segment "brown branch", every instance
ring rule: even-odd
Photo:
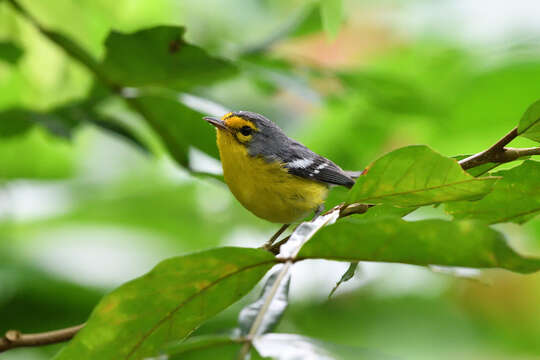
[[[507,134],[496,143],[488,149],[482,152],[473,155],[458,162],[464,170],[479,166],[488,163],[504,163],[514,161],[522,157],[534,155],[540,155],[540,147],[528,148],[509,148],[505,146],[518,136],[518,131],[516,126]]]
[[[490,162],[499,162],[495,159],[502,153],[504,153],[504,147],[514,139],[518,136],[517,126],[507,134],[496,143],[488,149],[479,153],[470,156],[458,162],[464,170],[465,170]]]
[[[63,329],[50,331],[41,333],[28,334],[24,334],[17,330],[10,330],[5,333],[4,337],[0,338],[0,353],[7,350],[19,347],[30,347],[48,345],[66,341],[71,339],[85,324],[81,324],[79,325]]]

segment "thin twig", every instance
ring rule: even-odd
[[[513,161],[523,156],[536,155],[540,153],[540,148],[519,149],[511,148],[505,148],[505,146],[518,136],[517,126],[508,133],[488,149],[479,153],[470,156],[458,162],[464,170],[465,170],[487,163],[503,163]]]
[[[505,146],[518,136],[518,131],[516,126],[513,129],[488,149],[479,153],[470,156],[458,162],[464,170],[466,170],[480,165],[489,162],[496,162],[491,160],[495,157],[493,155],[502,153]]]
[[[32,347],[53,344],[70,340],[85,324],[81,324],[79,325],[63,329],[50,331],[41,333],[24,334],[17,330],[10,330],[5,333],[4,337],[0,338],[0,352],[19,347]]]

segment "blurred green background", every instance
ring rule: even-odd
[[[325,35],[316,3],[303,1],[102,0],[20,1],[40,23],[72,38],[98,59],[105,57],[104,41],[110,31],[131,32],[158,25],[185,25],[187,40],[213,55],[227,59],[239,70],[218,82],[196,84],[184,98],[214,111],[249,110],[262,113],[282,126],[288,134],[347,169],[361,169],[383,153],[407,144],[426,144],[447,156],[480,152],[515,126],[526,107],[540,97],[540,27],[537,20],[540,4],[532,0],[432,1],[345,1],[343,26],[334,40]],[[147,143],[150,153],[120,137],[91,124],[76,127],[69,137],[59,137],[38,125],[0,135],[0,332],[13,328],[26,332],[43,331],[82,323],[105,291],[144,273],[163,258],[221,245],[259,246],[277,227],[256,218],[241,207],[223,184],[207,176],[195,176],[177,164],[150,128],[118,98],[110,97],[100,103],[98,114],[117,117]],[[495,270],[481,272],[465,269],[429,269],[407,265],[362,263],[359,272],[330,299],[326,297],[348,264],[313,260],[295,265],[291,287],[292,302],[277,331],[295,333],[331,342],[380,351],[404,359],[536,359],[540,357],[540,277]],[[18,108],[43,112],[85,98],[94,85],[94,76],[36,30],[5,1],[0,1],[0,127],[12,130],[15,119],[9,111]],[[523,226],[504,224],[495,226],[507,235],[512,246],[525,254],[540,255],[540,221],[538,217]],[[239,309],[256,296],[256,292],[202,327],[197,333],[221,332],[234,327]],[[61,345],[37,349],[16,349],[0,355],[0,359],[48,359]],[[219,162],[200,151],[191,148],[188,159],[195,171],[219,172]],[[204,123],[188,135],[205,142],[215,131]],[[413,216],[446,216],[440,208]],[[517,139],[512,146],[534,146],[528,139]],[[176,117],[164,107],[165,116]]]

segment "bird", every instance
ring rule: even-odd
[[[331,186],[343,186],[349,189],[355,184],[355,180],[362,172],[345,171],[330,160],[312,151],[304,145],[290,138],[273,122],[261,114],[248,111],[234,111],[226,114],[221,118],[207,116],[202,118],[216,128],[216,140],[223,169],[224,180],[235,197],[244,207],[258,217],[271,222],[284,224],[281,230],[285,230],[290,224],[305,218],[313,212],[317,214],[323,211],[326,197]]]

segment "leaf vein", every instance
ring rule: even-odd
[[[198,292],[192,295],[185,300],[172,310],[165,316],[156,323],[149,331],[142,335],[140,339],[135,343],[130,351],[127,355],[125,359],[129,359],[137,350],[150,335],[155,331],[164,323],[172,317],[182,308],[199,296],[222,281],[230,277],[240,273],[257,267],[276,262],[276,259],[270,260],[254,264],[241,268],[236,271],[230,273],[217,279],[209,284]]]

